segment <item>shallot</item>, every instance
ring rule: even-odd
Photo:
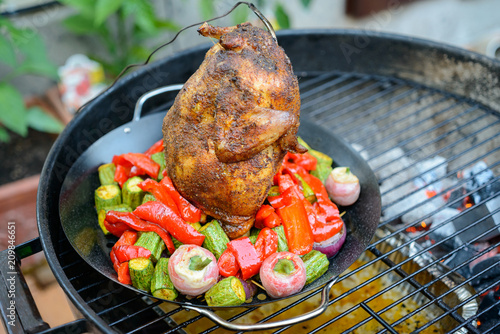
[[[269,296],[276,298],[285,297],[299,292],[305,284],[306,280],[306,270],[302,259],[296,254],[288,252],[279,252],[271,255],[264,260],[260,269],[260,279]]]
[[[348,167],[335,167],[331,172],[326,180],[325,185],[328,194],[334,203],[343,206],[347,206],[351,205],[355,203],[359,197],[360,193],[360,186],[358,178],[352,173]]]
[[[219,273],[216,257],[208,250],[196,245],[181,245],[174,253],[171,257],[168,264],[168,269],[169,275],[176,289],[185,295],[194,296],[200,295],[210,289],[217,281]]]

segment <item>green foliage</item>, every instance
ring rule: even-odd
[[[275,11],[275,13],[276,19],[280,28],[284,28],[285,29],[290,28],[290,22],[289,17],[284,8],[282,5],[278,3],[276,6]]]
[[[44,42],[35,30],[15,27],[8,19],[0,17],[0,63],[7,68],[7,75],[0,79],[0,99],[2,103],[0,109],[0,142],[7,142],[11,139],[8,130],[23,136],[27,136],[29,127],[43,132],[58,133],[63,130],[63,125],[56,119],[37,108],[26,109],[21,93],[10,83],[13,79],[25,74],[38,75],[58,80],[57,67],[48,59]]]
[[[145,43],[151,37],[156,36],[163,31],[176,31],[180,28],[176,23],[170,20],[165,20],[158,17],[151,2],[142,0],[61,0],[60,2],[75,9],[78,13],[66,19],[63,23],[66,28],[77,35],[88,36],[96,39],[103,45],[103,49],[107,51],[104,59],[94,55],[89,55],[100,62],[108,74],[114,77],[125,67],[130,64],[145,60],[151,51],[145,47]]]

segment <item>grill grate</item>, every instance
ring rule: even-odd
[[[458,187],[464,186],[471,178],[456,178],[456,174],[483,160],[494,175],[500,175],[500,114],[474,101],[399,79],[350,73],[330,72],[326,73],[298,73],[302,100],[302,115],[335,132],[349,142],[365,157],[378,177],[381,187],[383,215],[377,235],[359,262],[341,276],[330,297],[328,315],[308,322],[271,331],[275,333],[298,331],[321,332],[383,332],[398,333],[405,323],[418,321],[415,332],[436,332],[440,328],[447,332],[493,333],[500,330],[500,322],[485,331],[477,323],[478,318],[499,305],[500,300],[483,310],[465,316],[466,310],[482,294],[500,284],[500,278],[476,292],[464,289],[473,281],[500,263],[493,263],[466,279],[440,290],[437,286],[449,281],[474,261],[493,250],[500,250],[498,238],[449,271],[442,271],[423,282],[422,277],[431,273],[442,263],[452,258],[498,227],[479,231],[478,227],[499,212],[499,206],[486,214],[469,221],[467,227],[453,232],[441,239],[430,241],[437,227],[412,233],[408,229],[430,219],[445,207],[461,203],[476,192],[495,185],[500,178],[496,177],[473,191],[464,192],[450,201],[436,205],[435,201]],[[125,333],[192,333],[227,332],[203,317],[173,305],[152,301],[102,277],[85,263],[72,249],[65,237],[61,235],[58,256],[65,273],[83,300],[114,330]],[[281,317],[289,317],[294,310],[305,308],[319,296],[317,291],[293,299],[275,309],[267,305],[257,308],[233,310],[220,315],[232,321],[263,322]],[[423,191],[414,187],[414,180],[424,176],[430,169],[415,171],[419,164],[437,156],[444,158],[431,168],[446,167],[446,172],[427,183],[426,187],[444,184],[434,196],[415,202],[408,201]],[[478,207],[499,196],[498,190],[452,218],[444,219],[439,227],[451,226],[456,219],[465,218]],[[442,253],[435,251],[467,231],[472,232],[473,236],[461,245]],[[386,314],[417,301],[417,306],[390,320]],[[401,297],[380,306],[380,300],[398,289],[404,291]],[[369,295],[356,303],[348,300],[366,289],[371,289]],[[431,318],[422,321],[420,314],[435,312]],[[463,298],[455,302],[449,302],[458,294],[466,293]],[[352,283],[358,274],[364,279],[356,284]],[[336,287],[350,284],[350,288],[340,291]],[[423,258],[428,258],[427,263],[414,264]],[[372,286],[379,281],[383,282],[377,289]],[[345,320],[354,315],[357,321]],[[429,251],[437,257],[429,258]],[[450,177],[456,181],[449,185]]]

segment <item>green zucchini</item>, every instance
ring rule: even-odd
[[[205,294],[205,299],[208,306],[237,306],[242,304],[246,301],[246,296],[243,285],[239,279],[233,276],[224,279],[219,282],[209,289]]]
[[[104,223],[105,218],[108,211],[129,212],[133,211],[132,210],[132,209],[126,205],[122,204],[117,205],[104,208],[98,211],[98,223],[105,235],[108,235],[110,232],[105,228]]]
[[[128,179],[124,184],[122,189],[122,193],[123,203],[129,205],[133,210],[142,203],[143,198],[145,194],[143,190],[136,186],[144,180],[138,176],[135,176]]]
[[[271,229],[276,232],[278,236],[278,247],[277,252],[284,252],[289,250],[286,237],[285,234],[283,225],[280,225]]]
[[[143,247],[151,251],[151,256],[150,258],[154,264],[157,262],[166,246],[164,242],[161,238],[157,233],[150,231],[152,232],[142,232],[134,245]]]
[[[303,256],[302,259],[304,263],[306,270],[306,283],[304,284],[309,284],[321,276],[327,271],[329,266],[329,262],[326,255],[316,250],[313,250]]]
[[[129,261],[129,270],[132,284],[135,288],[149,292],[151,287],[151,282],[154,272],[154,266],[151,260],[146,258],[134,258]]]
[[[205,239],[202,246],[210,251],[218,259],[227,248],[227,245],[230,241],[226,234],[222,228],[219,224],[217,220],[213,220],[200,228],[199,232],[205,236]]]
[[[178,248],[182,245],[184,244],[175,238],[176,237],[171,236],[172,241],[176,250]]]
[[[318,161],[317,166],[315,170],[311,171],[311,174],[319,179],[325,184],[326,180],[333,169],[330,164],[326,163],[320,163],[318,159]]]
[[[307,200],[312,204],[313,203],[317,201],[316,196],[314,192],[310,186],[307,183],[299,174],[295,173],[296,178],[301,182],[302,187],[302,191],[305,198]]]
[[[101,185],[106,185],[117,184],[117,183],[114,179],[116,168],[116,166],[112,163],[107,163],[109,164],[104,164],[98,167],[99,180],[100,180]]]
[[[98,213],[100,210],[110,206],[118,205],[122,203],[121,191],[119,186],[115,184],[110,185],[103,185],[99,187],[95,190],[95,206]]]
[[[148,192],[144,196],[141,204],[143,204],[150,201],[156,201],[156,199],[154,195]]]
[[[250,235],[249,238],[250,241],[254,246],[257,240],[258,236],[259,235]]]
[[[151,159],[160,165],[159,174],[158,172],[157,180],[159,180],[159,181],[163,179],[163,171],[165,170],[166,166],[165,157],[164,152],[159,152],[152,155],[151,154]]]
[[[169,276],[168,271],[168,263],[169,259],[164,257],[159,259],[154,270],[154,273],[151,282],[151,292],[153,296],[159,298],[169,300],[174,300],[178,296],[178,292],[175,288]]]
[[[279,190],[279,186],[271,186],[270,190],[268,192],[268,196],[272,197],[277,196],[281,195],[280,194]]]

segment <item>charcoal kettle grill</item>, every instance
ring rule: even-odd
[[[301,117],[337,134],[353,145],[372,167],[382,187],[382,216],[377,234],[365,252],[364,262],[339,277],[338,285],[376,266],[382,268],[378,274],[369,273],[366,279],[343,293],[329,297],[327,312],[331,312],[366,286],[385,276],[391,276],[391,286],[383,286],[364,299],[321,319],[278,328],[276,332],[362,331],[369,322],[378,326],[375,331],[397,333],[400,327],[422,312],[436,312],[436,316],[419,324],[415,332],[425,331],[440,323],[445,333],[492,333],[500,327],[500,320],[484,329],[484,316],[490,314],[500,303],[498,299],[482,311],[477,308],[478,298],[500,284],[500,278],[491,280],[477,292],[469,287],[472,282],[500,265],[497,259],[465,279],[455,273],[462,267],[446,268],[440,263],[498,228],[494,224],[486,230],[480,228],[485,221],[494,219],[500,208],[492,207],[484,214],[469,221],[465,229],[474,234],[465,244],[440,255],[429,255],[437,245],[416,243],[433,233],[434,227],[414,235],[408,229],[431,216],[442,207],[419,213],[420,203],[391,216],[387,212],[417,192],[399,193],[400,189],[414,183],[415,175],[404,174],[413,165],[399,163],[405,159],[415,164],[438,155],[445,158],[446,174],[430,182],[436,183],[456,174],[479,161],[484,161],[495,176],[482,188],[497,184],[500,173],[500,62],[460,49],[432,42],[387,34],[348,30],[296,30],[279,32],[278,41],[285,50],[299,79],[302,102]],[[88,265],[74,250],[62,230],[59,211],[59,196],[66,175],[79,156],[101,137],[131,120],[136,102],[145,93],[162,86],[185,82],[201,63],[208,46],[204,45],[158,61],[129,75],[92,103],[70,123],[51,149],[41,175],[37,204],[39,238],[16,247],[17,255],[21,258],[43,250],[56,279],[82,317],[74,322],[51,329],[43,322],[19,274],[17,294],[18,304],[25,300],[27,307],[17,308],[23,328],[6,327],[13,332],[78,332],[91,331],[127,333],[150,333],[217,332],[223,329],[203,316],[178,306],[166,308],[162,302],[149,299],[108,279]],[[267,315],[260,307],[240,308],[223,316],[229,322],[249,322],[264,323],[291,317],[290,313],[321,293],[317,289],[288,301],[285,305]],[[391,287],[409,286],[408,294],[379,310],[373,302],[389,293]],[[151,115],[169,108],[173,102],[173,95],[149,99],[143,110]],[[398,314],[388,320],[385,312],[414,298],[420,301],[419,306],[405,314]],[[500,246],[498,239],[492,239],[488,246],[463,262],[462,268]],[[500,191],[494,190],[473,207],[466,208],[459,216],[465,216],[477,207],[498,197]],[[355,312],[362,312],[364,316],[344,327],[338,324]],[[380,158],[397,148],[399,155],[381,162]],[[411,211],[417,214],[410,221],[402,222],[402,218]],[[2,288],[2,310],[9,300]],[[457,198],[457,203],[473,194],[465,192]],[[444,187],[434,196],[441,196],[451,189]],[[457,230],[448,236],[449,240],[465,231]],[[2,268],[4,284],[8,273]],[[452,218],[442,224],[453,224]],[[421,275],[428,275],[426,282]]]

